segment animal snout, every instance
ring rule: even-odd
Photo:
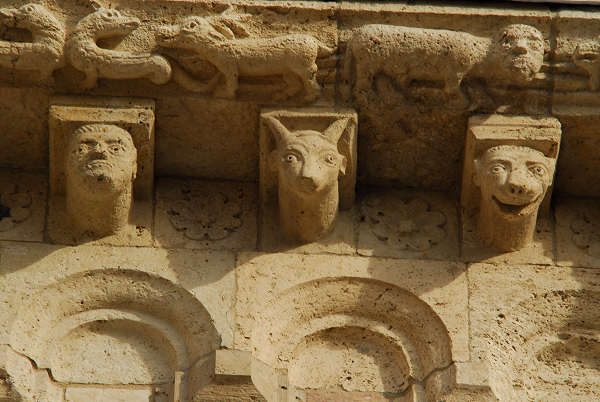
[[[130,18],[132,19],[128,19],[124,24],[126,27],[133,30],[138,28],[141,24],[140,20],[136,18]]]
[[[10,26],[14,25],[14,20],[16,12],[16,10],[14,9],[2,8],[4,9],[0,9],[0,22],[1,22],[6,25]]]
[[[528,52],[528,45],[526,41],[527,40],[521,39],[516,42],[514,47],[513,49],[513,53],[518,55],[527,54]]]

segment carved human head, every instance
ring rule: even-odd
[[[513,24],[505,27],[497,34],[494,40],[496,48],[500,55],[500,61],[507,74],[512,78],[522,81],[528,81],[532,80],[535,74],[539,72],[543,64],[544,50],[544,40],[540,31],[534,27],[522,24]]]
[[[331,124],[323,133],[311,130],[289,131],[279,120],[268,116],[265,120],[275,137],[277,145],[275,150],[271,153],[270,162],[273,169],[277,170],[279,182],[297,193],[314,194],[329,190],[333,185],[337,186],[339,174],[345,174],[347,159],[339,153],[337,144],[339,139],[348,125],[349,119],[340,119]]]
[[[230,29],[213,18],[207,18],[196,16],[191,16],[184,19],[179,25],[173,26],[163,26],[156,34],[156,38],[159,45],[165,46],[196,47],[199,41],[207,40],[214,41],[223,41],[234,38],[234,34]]]
[[[137,152],[130,134],[125,130],[114,125],[100,124],[83,125],[73,133],[67,148],[68,156],[66,160],[67,191],[85,191],[89,193],[100,195],[107,195],[121,192],[125,190],[131,190],[132,183],[136,176],[137,168]]]
[[[529,147],[521,146],[501,145],[490,148],[483,153],[480,158],[475,160],[475,184],[480,188],[482,197],[481,202],[494,209],[506,218],[537,214],[537,210],[552,182],[556,160],[545,156],[542,152]]]

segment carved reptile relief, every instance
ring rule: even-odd
[[[154,54],[112,50],[99,47],[97,43],[99,40],[127,35],[139,27],[141,21],[137,18],[124,16],[118,10],[99,8],[98,10],[80,20],[72,34],[67,41],[66,50],[68,58],[74,67],[86,74],[83,86],[88,89],[96,86],[98,78],[121,79],[129,79],[146,78],[155,84],[159,85],[167,83],[171,77],[171,66],[164,57]]]
[[[64,53],[65,38],[66,34],[63,25],[53,15],[50,11],[41,5],[30,3],[17,8],[0,8],[0,23],[10,28],[24,29],[30,32],[32,36],[32,42],[20,42],[4,40],[0,41],[0,66],[20,70],[28,70],[39,71],[41,80],[51,77],[53,71],[65,65]]]

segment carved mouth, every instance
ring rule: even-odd
[[[539,201],[541,196],[526,204],[520,205],[515,205],[503,203],[498,200],[495,196],[492,196],[492,199],[500,212],[505,215],[518,216],[525,216],[535,212],[539,205],[538,201]]]

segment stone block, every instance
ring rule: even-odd
[[[232,250],[255,250],[257,242],[257,196],[256,185],[252,183],[202,181],[190,180],[160,179],[157,187],[155,219],[156,246],[168,248],[186,248],[195,249],[226,248]]]
[[[457,260],[459,252],[457,206],[455,201],[439,193],[429,193],[409,191],[379,190],[374,190],[366,195],[360,202],[360,219],[358,239],[358,254],[365,256],[375,256],[400,258],[439,259]]]
[[[557,262],[558,265],[580,267],[600,268],[600,239],[599,234],[600,216],[598,212],[598,204],[596,200],[561,197],[556,203],[555,207]]]
[[[238,288],[236,296],[236,325],[234,343],[236,349],[249,350],[252,331],[257,315],[270,300],[277,300],[277,296],[296,286],[323,278],[367,278],[397,286],[414,295],[429,305],[440,318],[446,327],[452,342],[452,355],[455,361],[468,361],[466,301],[466,279],[463,273],[464,266],[459,263],[431,261],[403,260],[326,255],[270,254],[242,253],[238,258],[238,265],[236,272]]]
[[[150,388],[135,389],[137,388],[111,388],[89,387],[77,387],[71,386],[66,389],[65,396],[65,402],[76,402],[99,401],[128,402],[147,402],[153,400],[153,390]]]
[[[35,241],[39,242],[43,240],[46,210],[47,188],[48,184],[45,176],[29,174],[5,172],[0,172],[0,215],[0,240]]]
[[[531,266],[502,266],[473,263],[468,270],[470,291],[471,355],[473,362],[483,362],[489,364],[489,385],[500,400],[550,400],[587,399],[598,395],[597,362],[598,310],[600,274],[597,270]]]

